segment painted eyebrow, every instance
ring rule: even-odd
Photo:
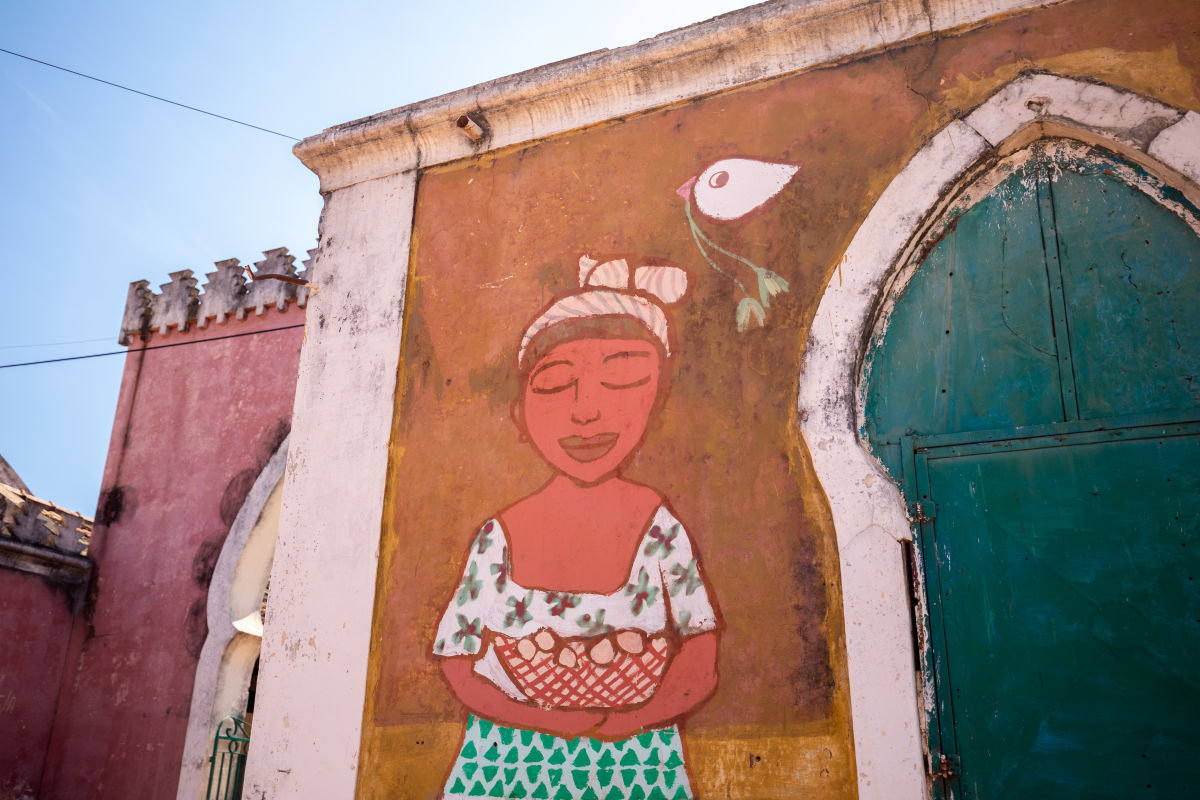
[[[614,359],[623,358],[647,358],[652,354],[648,351],[634,351],[622,351],[608,355],[603,360],[604,363]]]
[[[563,365],[574,366],[573,362],[563,359],[541,364],[530,374],[530,381],[532,379],[542,372],[555,366]]]

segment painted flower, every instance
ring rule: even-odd
[[[477,572],[477,564],[473,561],[471,561],[467,572],[464,576],[462,584],[457,594],[456,601],[457,605],[461,606],[470,601],[478,598],[482,585],[482,581],[476,578]]]
[[[577,595],[565,592],[546,592],[545,597],[546,603],[551,606],[550,612],[552,616],[564,617],[566,611],[579,605],[582,599]]]
[[[764,307],[769,307],[770,298],[789,290],[789,283],[783,278],[771,270],[760,268],[755,271],[758,281],[759,292],[762,299]]]
[[[675,523],[665,533],[658,524],[651,528],[648,534],[649,541],[644,549],[644,554],[648,556],[654,556],[660,549],[665,557],[675,550],[674,541],[679,531],[679,524]]]
[[[670,587],[670,595],[675,596],[682,590],[689,596],[702,586],[702,582],[698,574],[696,558],[685,564],[674,564],[669,571],[674,578]]]
[[[490,520],[482,526],[475,539],[473,546],[478,554],[483,554],[491,546],[492,542],[490,534],[495,524]]]
[[[479,648],[483,632],[481,618],[477,617],[469,622],[463,614],[457,614],[456,617],[459,628],[453,635],[452,639],[456,643],[462,643],[465,650],[469,653],[475,653]]]
[[[507,546],[502,551],[500,563],[490,564],[490,572],[495,576],[495,585],[497,592],[503,592],[507,584],[510,567]]]
[[[506,628],[523,625],[531,620],[532,616],[528,609],[532,605],[534,597],[534,593],[531,589],[522,600],[516,597],[509,597],[507,601],[512,610],[506,613],[504,624]]]
[[[582,615],[577,619],[577,623],[582,630],[584,635],[589,636],[599,635],[608,633],[615,629],[610,625],[605,622],[606,609],[600,609],[594,614],[586,613]]]
[[[637,583],[629,583],[625,589],[625,595],[632,597],[631,609],[634,615],[640,614],[643,609],[654,604],[658,596],[659,586],[650,586],[650,577],[645,567],[640,567]]]

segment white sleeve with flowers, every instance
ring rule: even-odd
[[[670,611],[670,621],[677,633],[685,637],[716,629],[717,621],[700,565],[691,540],[681,523],[663,507],[647,537],[646,555],[658,555],[661,580]]]
[[[480,651],[484,634],[507,579],[507,547],[494,520],[490,520],[481,527],[471,545],[468,560],[459,585],[439,622],[433,650],[435,654],[443,656],[477,655]]]

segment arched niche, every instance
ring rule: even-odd
[[[800,426],[831,508],[839,549],[852,713],[860,798],[897,799],[927,797],[924,716],[932,701],[917,671],[912,636],[911,600],[906,579],[904,545],[912,536],[908,510],[895,482],[861,439],[865,423],[861,381],[867,347],[895,282],[905,280],[905,269],[926,233],[971,184],[1000,159],[1043,137],[1066,137],[1106,147],[1174,185],[1194,202],[1200,195],[1200,116],[1118,88],[1040,72],[1016,78],[967,116],[944,127],[896,175],[867,216],[839,263],[839,279],[827,284],[811,326],[798,391]]]
[[[207,606],[208,634],[197,665],[177,794],[178,800],[195,800],[204,796],[208,775],[208,760],[216,727],[225,716],[244,717],[255,665],[260,655],[263,626],[263,608],[273,560],[280,513],[288,444],[286,438],[259,474],[226,537],[209,586]]]

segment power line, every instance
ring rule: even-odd
[[[294,329],[304,327],[303,323],[269,329],[231,334],[204,339],[149,346],[135,349],[130,349],[35,361],[0,365],[0,369],[38,365],[72,361],[116,355],[122,355],[189,345],[193,345],[222,340]]]
[[[105,337],[82,340],[78,340],[58,342],[5,345],[0,345],[0,350],[13,349],[23,349],[61,346],[86,343],[92,343],[112,340],[110,335]]]
[[[298,138],[192,106],[155,95],[67,68],[6,49],[0,48],[1,52],[81,77],[146,97],[227,121],[285,138],[294,141],[299,141]]]

